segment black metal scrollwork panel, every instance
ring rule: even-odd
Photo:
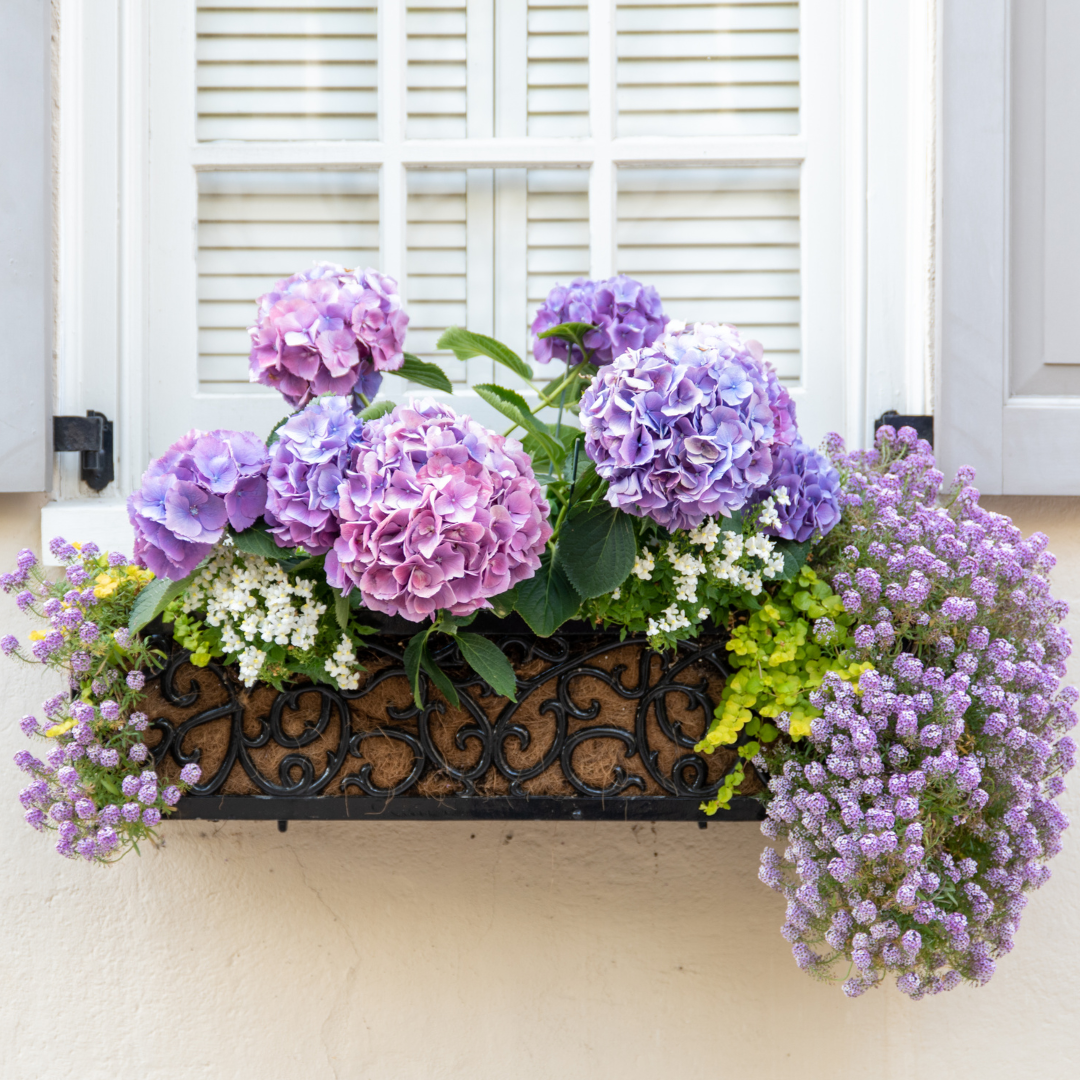
[[[657,655],[641,640],[620,641],[613,635],[533,637],[523,634],[491,635],[518,671],[516,703],[496,696],[488,685],[465,666],[451,638],[434,657],[452,679],[462,705],[448,730],[449,707],[422,675],[419,708],[408,695],[400,641],[389,637],[368,640],[370,677],[356,692],[305,684],[262,699],[270,708],[257,709],[233,672],[211,662],[196,679],[184,651],[175,647],[155,679],[167,713],[151,719],[162,740],[153,749],[155,764],[199,762],[205,774],[184,802],[188,810],[201,797],[226,797],[240,775],[259,796],[289,801],[338,794],[383,801],[420,794],[425,778],[438,777],[444,794],[458,807],[484,801],[497,789],[508,803],[536,797],[529,782],[554,776],[566,802],[639,796],[637,801],[692,800],[694,805],[715,795],[725,776],[715,760],[692,750],[713,713],[715,688],[728,676],[723,638],[686,646],[676,655]],[[390,741],[399,757],[394,782],[379,782],[367,750],[375,738]],[[228,729],[227,746],[208,769],[199,740],[216,722],[219,748],[223,723]],[[601,779],[584,773],[577,761],[605,740],[608,765]],[[375,727],[357,721],[358,702],[378,711]],[[397,707],[387,696],[409,702]],[[616,709],[623,723],[611,722]]]

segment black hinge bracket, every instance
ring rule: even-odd
[[[81,478],[93,491],[102,491],[115,477],[113,455],[113,423],[102,413],[88,409],[86,416],[53,416],[53,447],[56,452],[81,452]]]
[[[912,427],[917,433],[920,438],[926,440],[932,447],[934,443],[934,417],[930,415],[909,415],[899,414],[894,410],[890,410],[883,413],[874,423],[875,432],[884,425],[888,425],[896,429],[906,426]]]

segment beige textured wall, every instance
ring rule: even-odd
[[[281,836],[273,823],[167,823],[164,846],[105,870],[65,862],[21,822],[16,771],[0,763],[0,927],[4,983],[0,999],[0,1076],[5,1080],[209,1078],[307,1078],[643,1080],[736,1076],[903,1080],[919,1076],[1012,1078],[1033,1068],[1047,1080],[1074,1078],[1079,1072],[1080,843],[1068,834],[1052,880],[1032,900],[1013,951],[990,986],[915,1003],[886,988],[853,1002],[797,972],[779,932],[783,902],[755,880],[760,839],[755,826],[560,824],[295,823]],[[994,499],[1028,531],[1043,528],[1060,560],[1056,592],[1080,606],[1080,499]],[[4,691],[3,762],[23,743],[14,722],[37,706],[47,687],[32,672],[5,664],[0,671]],[[37,500],[0,495],[0,565],[6,569],[19,546],[36,541]],[[14,605],[2,600],[4,628],[14,621]]]

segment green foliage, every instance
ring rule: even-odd
[[[803,566],[792,580],[782,582],[771,596],[766,596],[744,624],[735,626],[726,647],[734,673],[726,682],[709,729],[694,749],[711,753],[719,747],[734,745],[741,736],[755,739],[738,747],[740,759],[750,759],[760,751],[760,744],[775,741],[779,728],[768,721],[787,713],[790,738],[797,741],[810,733],[810,723],[822,713],[811,704],[809,694],[820,686],[826,674],[832,672],[853,683],[871,664],[851,660],[853,644],[849,631],[855,617],[845,612],[840,598],[807,566]],[[702,806],[708,815],[729,804],[732,794],[744,778],[741,760],[714,800]],[[811,621],[828,616],[836,630],[823,642],[812,637]]]
[[[541,558],[541,566],[535,576],[516,585],[517,599],[515,608],[534,632],[541,637],[550,636],[561,625],[578,613],[581,600],[556,558],[548,550]]]
[[[459,327],[451,327],[442,334],[435,346],[439,349],[450,349],[460,361],[464,361],[478,355],[486,356],[507,367],[529,383],[533,378],[532,370],[513,350],[492,338],[471,332]]]
[[[232,533],[233,544],[239,550],[245,553],[276,561],[281,561],[295,554],[295,549],[286,549],[279,547],[264,523],[260,522],[243,531]]]
[[[128,624],[129,631],[135,633],[141,630],[161,614],[171,602],[185,590],[199,569],[180,581],[173,581],[163,578],[156,578],[143,588],[135,598],[131,608]]]
[[[493,406],[516,425],[522,427],[539,444],[544,454],[552,463],[555,468],[560,467],[566,455],[565,447],[557,441],[548,425],[535,417],[523,397],[516,392],[493,384],[479,384],[473,388],[479,396]]]
[[[378,418],[392,411],[396,406],[393,401],[384,400],[384,401],[373,403],[359,413],[361,420],[367,422]]]
[[[587,599],[607,594],[622,584],[634,566],[637,548],[632,520],[630,516],[605,504],[589,507],[577,504],[570,511],[560,537],[557,561],[580,597]]]
[[[458,632],[455,636],[463,657],[472,669],[491,686],[495,693],[516,702],[516,679],[513,669],[504,653],[491,641],[479,634]]]
[[[706,621],[723,622],[732,608],[756,610],[769,582],[782,580],[794,563],[804,561],[809,545],[791,545],[760,534],[757,511],[704,522],[698,529],[669,533],[647,518],[629,518],[636,532],[638,556],[625,580],[610,593],[591,599],[585,606],[585,616],[593,621],[620,626],[626,632],[646,632],[653,647],[663,652],[677,647],[679,641],[697,637]]]
[[[453,392],[452,384],[442,368],[436,364],[423,361],[411,353],[404,353],[404,361],[402,366],[394,373],[416,384],[449,393]]]

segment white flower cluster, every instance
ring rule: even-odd
[[[290,580],[279,564],[261,557],[244,554],[231,545],[222,544],[184,593],[183,608],[184,613],[204,612],[206,624],[220,629],[222,645],[228,654],[238,656],[242,681],[249,686],[258,680],[270,646],[277,645],[303,652],[314,648],[321,618],[328,608],[313,599],[313,582],[304,579]],[[341,678],[358,679],[355,656],[350,645],[346,656],[339,645],[332,672],[330,660],[326,668],[345,686]]]
[[[325,670],[335,679],[342,690],[358,690],[360,677],[357,667],[357,658],[350,639],[344,633],[331,659],[325,662]]]
[[[680,552],[674,542],[669,542],[658,556],[666,559],[675,572],[675,599],[658,617],[648,619],[647,631],[650,638],[664,638],[707,618],[711,612],[705,605],[693,610],[699,599],[698,592],[703,578],[729,583],[756,596],[762,592],[764,580],[775,579],[783,572],[784,554],[776,549],[775,541],[760,531],[746,537],[736,532],[724,532],[719,524],[711,520],[685,534],[691,544],[703,550]],[[633,573],[643,580],[650,580],[656,563],[652,552],[646,551],[636,562]],[[764,505],[758,525],[767,524],[767,517],[776,516],[775,504],[770,498]],[[787,493],[781,489],[779,502],[786,505]]]

